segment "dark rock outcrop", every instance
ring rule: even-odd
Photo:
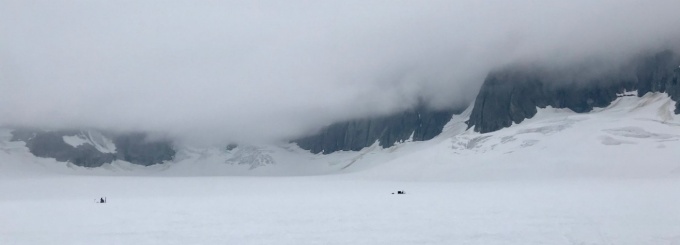
[[[80,133],[76,131],[48,132],[31,132],[23,131],[19,132],[15,131],[13,140],[19,140],[24,141],[32,154],[39,157],[52,158],[62,162],[70,162],[80,166],[91,167],[98,167],[105,163],[110,163],[115,159],[114,154],[108,153],[103,153],[98,150],[91,144],[85,144],[74,147],[64,142],[63,137]]]
[[[676,103],[675,114],[680,114],[680,84],[678,84],[680,79],[680,56],[672,51],[666,51],[651,57],[645,57],[638,61],[641,64],[636,68],[636,73],[638,81],[637,86],[639,97],[649,92],[666,92]]]
[[[78,166],[89,167],[98,167],[106,163],[110,163],[116,160],[122,160],[135,164],[147,166],[174,159],[175,152],[172,147],[171,142],[165,141],[148,141],[146,135],[141,133],[117,134],[102,134],[98,132],[70,130],[58,131],[49,131],[21,129],[13,131],[13,136],[12,141],[23,141],[31,153],[37,157],[52,158],[62,162],[70,162]],[[75,146],[66,142],[64,137],[70,137],[79,139],[86,143]],[[108,141],[108,149],[107,145],[104,141]]]
[[[415,141],[422,141],[431,139],[441,133],[445,124],[449,122],[453,114],[458,114],[464,111],[460,109],[444,110],[431,110],[421,106],[404,112],[381,117],[343,122],[333,124],[325,128],[318,134],[293,141],[301,147],[314,153],[320,153],[327,154],[338,151],[357,151],[374,144],[377,140],[383,148],[392,147],[395,143],[405,141],[411,138]]]
[[[678,83],[680,75],[680,57],[669,50],[652,55],[638,57],[624,66],[606,71],[594,71],[592,67],[571,68],[567,70],[554,70],[524,67],[511,67],[490,73],[487,77],[477,97],[468,123],[468,127],[474,127],[475,131],[483,133],[495,131],[534,116],[537,112],[537,108],[543,108],[550,106],[556,108],[568,108],[579,113],[591,111],[595,107],[606,107],[617,98],[617,93],[638,90],[638,96],[642,96],[648,92],[667,92],[673,100],[680,101],[680,87]],[[680,106],[676,104],[675,114],[680,113]]]
[[[164,162],[174,159],[175,152],[170,141],[149,141],[144,133],[132,133],[114,137],[113,140],[117,150],[115,155],[116,159],[126,161],[132,163],[146,166]]]

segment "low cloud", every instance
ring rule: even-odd
[[[42,127],[90,127],[114,130],[137,130],[158,132],[190,140],[215,142],[276,140],[294,137],[335,121],[391,112],[412,106],[421,100],[435,107],[461,107],[473,100],[485,76],[490,70],[510,63],[527,61],[566,64],[593,57],[621,60],[640,51],[676,47],[680,36],[679,1],[635,1],[631,0],[573,1],[290,1],[11,1],[0,0],[0,124]]]

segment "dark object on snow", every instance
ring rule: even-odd
[[[403,191],[398,191],[397,194],[405,194],[405,192]]]
[[[106,198],[105,197],[101,197],[98,203],[106,203]]]

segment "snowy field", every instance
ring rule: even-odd
[[[624,97],[609,106],[587,114],[576,114],[567,110],[542,109],[537,116],[518,125],[489,134],[479,134],[464,130],[465,114],[454,118],[441,136],[427,142],[407,142],[388,149],[368,148],[360,152],[345,152],[328,155],[313,155],[291,146],[258,146],[235,152],[186,147],[175,162],[146,168],[118,162],[99,169],[84,169],[46,159],[33,158],[20,142],[8,142],[6,131],[0,139],[0,244],[349,244],[680,244],[680,150],[680,121],[672,112],[672,102],[664,94],[650,94],[642,98]],[[97,205],[94,199],[105,195],[110,203]],[[392,195],[399,190],[406,190],[406,195]]]
[[[0,244],[679,244],[680,238],[680,182],[676,180],[617,180],[577,179],[557,181],[523,182],[517,181],[466,183],[446,182],[420,182],[356,181],[347,178],[329,177],[91,177],[76,176],[2,181],[0,204]],[[95,204],[93,198],[107,195],[109,204]],[[407,195],[389,194],[398,189],[406,189]]]

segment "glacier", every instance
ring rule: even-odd
[[[622,96],[608,106],[585,113],[576,113],[568,109],[543,108],[532,118],[498,131],[482,134],[466,127],[470,109],[452,118],[440,135],[428,141],[405,142],[383,149],[377,143],[360,151],[341,151],[330,154],[313,154],[291,144],[204,148],[179,144],[176,158],[164,164],[143,166],[117,160],[97,168],[86,168],[31,155],[23,142],[12,141],[9,128],[0,131],[0,244],[367,244],[680,244],[680,150],[680,118],[673,113],[673,101],[664,93],[648,93],[642,97]],[[102,195],[109,199],[107,205],[93,202]],[[407,195],[391,195],[398,190],[405,190]]]

